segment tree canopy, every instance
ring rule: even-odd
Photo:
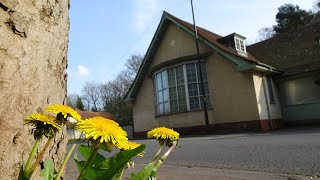
[[[288,31],[293,30],[299,27],[307,24],[311,21],[313,17],[313,13],[311,11],[307,11],[302,9],[297,5],[287,4],[284,5],[279,7],[278,10],[279,11],[276,15],[276,19],[277,25],[276,24],[273,28],[276,33],[280,33]]]
[[[84,111],[84,106],[81,98],[78,96],[76,104],[76,108],[82,111]]]
[[[73,107],[81,110],[98,111],[105,111],[113,115],[113,116],[118,123],[122,125],[131,124],[132,120],[132,104],[129,102],[125,102],[124,98],[126,94],[134,80],[138,72],[143,59],[142,55],[131,55],[126,61],[124,70],[119,73],[114,79],[103,83],[91,82],[86,82],[82,89],[81,96],[77,95],[68,95],[68,104]]]

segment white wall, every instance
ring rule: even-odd
[[[279,99],[278,97],[278,93],[276,87],[276,86],[273,81],[273,89],[274,93],[275,103],[270,103],[269,101],[269,97],[268,86],[266,78],[264,76],[263,78],[261,74],[254,74],[253,77],[254,84],[257,102],[258,109],[259,113],[260,120],[265,120],[269,119],[268,115],[267,102],[269,106],[270,119],[281,119],[282,117]],[[264,82],[264,87],[263,85]]]
[[[69,129],[69,127],[67,130],[69,139],[81,139],[82,133],[73,129]]]

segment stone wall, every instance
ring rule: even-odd
[[[23,118],[32,113],[41,111],[49,104],[57,103],[61,104],[65,102],[66,94],[66,78],[69,20],[68,14],[69,6],[69,0],[0,0],[0,133],[0,169],[1,179],[17,179],[18,174],[22,159],[26,160],[33,144],[33,138],[28,134],[29,130],[23,123]],[[46,158],[53,159],[54,162],[61,162],[64,156],[66,150],[67,134],[65,128],[56,138],[54,144],[46,155]]]

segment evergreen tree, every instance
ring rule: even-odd
[[[278,10],[279,11],[276,15],[276,19],[277,25],[274,26],[274,30],[276,33],[280,33],[296,29],[297,27],[305,25],[309,23],[313,17],[313,15],[311,11],[302,10],[298,5],[286,4],[284,5],[279,7]]]
[[[81,98],[78,96],[76,104],[76,108],[82,111],[84,111],[84,106]]]

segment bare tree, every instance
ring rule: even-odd
[[[320,0],[317,0],[313,2],[313,12],[316,13],[320,11]]]
[[[83,95],[79,98],[81,98],[84,106],[84,110],[88,110],[86,111],[90,110],[92,105],[91,104],[91,100],[86,96]]]
[[[131,103],[125,102],[124,98],[140,68],[143,58],[142,56],[138,55],[132,55],[127,61],[125,65],[125,69],[118,74],[114,80],[105,83],[101,85],[100,90],[100,94],[103,104],[104,110],[108,112],[113,114],[116,120],[121,124],[130,124],[132,121],[132,107]]]
[[[92,111],[98,111],[100,96],[100,85],[97,83],[93,81],[91,82],[86,82],[82,89],[83,96],[82,98],[87,106]]]
[[[261,28],[258,32],[258,36],[259,36],[257,40],[257,42],[263,41],[267,39],[272,38],[275,34],[275,32],[272,27],[264,27],[266,28]]]
[[[125,66],[126,67],[125,71],[129,77],[133,80],[137,74],[141,65],[143,58],[141,55],[130,55],[132,56],[128,59],[127,60]],[[123,72],[121,73],[119,74],[121,74],[125,73]]]
[[[76,94],[68,94],[67,97],[66,104],[71,107],[74,108],[76,107],[76,104],[77,98],[80,96]]]

